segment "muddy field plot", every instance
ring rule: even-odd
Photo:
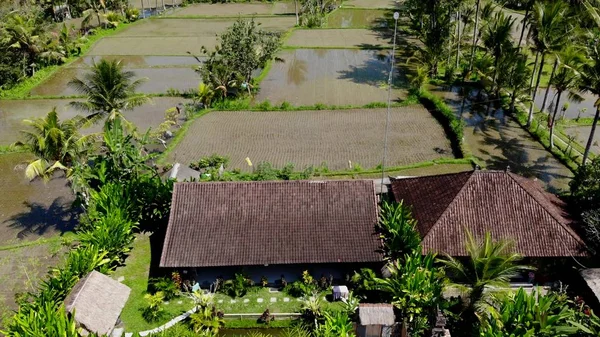
[[[233,24],[235,19],[220,20],[208,19],[151,19],[131,27],[115,36],[102,39],[89,51],[88,55],[140,55],[173,56],[194,54],[199,55],[203,46],[210,50],[214,48],[217,43],[217,36]],[[295,25],[295,17],[288,17],[258,18],[255,20],[260,23],[263,29],[283,32]]]
[[[366,29],[298,29],[293,32],[289,39],[286,40],[285,45],[291,47],[316,48],[357,48],[372,49],[390,47],[390,41],[379,34],[381,33]]]
[[[23,129],[22,119],[45,116],[52,108],[56,107],[60,118],[70,118],[82,113],[75,110],[68,105],[71,100],[67,99],[36,99],[34,100],[4,100],[0,101],[0,145],[8,145],[16,141],[19,136],[19,130]],[[176,97],[156,97],[152,99],[152,103],[136,108],[132,111],[125,111],[124,114],[126,118],[137,126],[139,130],[145,130],[150,127],[155,127],[164,121],[164,111],[179,104],[188,102],[188,100]],[[102,122],[90,128],[81,130],[84,133],[101,131]]]
[[[344,1],[342,8],[343,7],[368,8],[396,8],[400,5],[399,1],[391,0],[348,0],[350,1]]]
[[[267,100],[278,104],[286,101],[295,105],[311,105],[319,103],[330,105],[349,105],[360,106],[373,102],[383,102],[387,100],[387,82],[389,67],[388,63],[389,55],[387,51],[327,49],[299,49],[285,51],[278,55],[284,61],[274,63],[268,75],[261,83],[257,101]],[[398,100],[406,97],[406,92],[399,90],[394,90],[392,100]]]
[[[327,27],[332,28],[358,28],[385,27],[388,23],[384,21],[386,10],[368,10],[346,9],[342,8],[337,10],[329,15],[327,19]]]
[[[224,4],[208,4],[206,3],[194,4],[174,11],[170,16],[208,16],[206,17],[222,16],[255,15],[291,14],[294,14],[294,6],[293,2],[277,2],[273,3],[246,3]]]
[[[579,126],[575,127],[564,128],[564,133],[569,136],[574,137],[574,141],[578,143],[585,148],[591,131],[591,126]],[[600,131],[596,131],[590,152],[600,155]]]
[[[253,163],[266,161],[280,167],[288,163],[294,163],[297,169],[324,163],[332,170],[348,169],[349,161],[364,168],[373,168],[381,163],[386,109],[356,109],[354,110],[271,112],[214,112],[196,120],[181,143],[171,152],[170,160],[187,164],[200,158],[214,153],[229,156],[231,168],[249,169],[244,158],[249,157]],[[449,140],[445,136],[444,130],[428,111],[419,106],[392,109],[389,139],[388,165],[403,165],[436,159],[452,157]]]
[[[150,94],[166,93],[170,89],[175,89],[181,91],[197,88],[200,79],[199,75],[194,71],[193,67],[189,67],[159,68],[129,68],[128,70],[133,71],[136,75],[134,79],[144,78],[145,80],[138,88],[138,92]],[[82,78],[85,73],[89,71],[84,68],[63,68],[53,76],[32,90],[30,94],[36,96],[72,96],[80,94],[67,84],[75,77]]]

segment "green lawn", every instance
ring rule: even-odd
[[[125,266],[118,268],[112,276],[115,280],[122,276],[125,278],[123,283],[131,288],[131,294],[121,314],[121,319],[124,323],[126,332],[137,332],[152,329],[166,323],[174,317],[192,308],[193,304],[190,299],[184,297],[174,299],[167,304],[162,305],[166,313],[163,319],[157,322],[151,323],[146,322],[142,316],[141,311],[147,304],[145,297],[144,299],[148,285],[148,279],[151,255],[150,240],[148,236],[139,234],[133,244],[133,249],[130,255],[125,262]]]
[[[302,302],[291,296],[283,292],[269,292],[268,288],[259,288],[261,289],[251,291],[243,297],[234,299],[224,294],[216,294],[214,300],[217,308],[227,314],[236,313],[263,313],[267,308],[273,313],[295,313],[299,312]],[[339,310],[343,307],[341,302],[328,302],[323,299],[323,309],[328,310]],[[331,292],[324,292],[318,295],[323,298]],[[233,299],[236,303],[230,303]],[[286,303],[284,298],[288,298]],[[276,301],[271,302],[272,298]],[[262,298],[262,302],[258,301]]]
[[[193,307],[193,302],[189,298],[182,296],[164,304],[163,307],[166,313],[163,319],[157,322],[149,323],[143,319],[141,311],[147,304],[144,296],[147,290],[151,256],[150,237],[140,234],[135,239],[131,253],[125,261],[125,266],[118,268],[112,276],[115,280],[122,276],[125,278],[123,283],[131,288],[131,294],[121,314],[121,319],[124,323],[126,332],[138,332],[152,329],[166,323],[171,319]],[[251,290],[246,296],[235,299],[235,303],[231,303],[232,298],[223,294],[216,294],[214,300],[217,308],[227,314],[238,313],[261,313],[268,308],[274,313],[292,313],[300,311],[301,302],[282,292],[270,293],[267,287]],[[344,304],[340,302],[331,303],[323,300],[323,309],[333,311],[340,310]],[[241,321],[234,319],[227,319],[227,326],[236,326],[236,323],[245,324],[246,319]],[[329,292],[323,292],[319,297],[325,297]],[[289,298],[288,302],[283,301],[285,297]],[[262,303],[258,301],[259,297],[263,299]],[[276,302],[271,302],[271,298],[275,298]]]

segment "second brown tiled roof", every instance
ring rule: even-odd
[[[279,264],[355,262],[381,262],[380,243],[374,231],[377,220],[377,207],[373,181],[345,181],[312,182],[307,181],[273,182],[191,183],[176,183],[174,189],[170,218],[163,249],[160,267],[195,267]]]
[[[392,180],[392,190],[396,201],[403,200],[412,207],[413,216],[418,222],[417,226],[423,240],[422,245],[425,252],[430,251],[449,254],[453,256],[465,256],[465,230],[469,231],[477,237],[481,237],[489,231],[494,239],[506,239],[514,241],[516,252],[529,257],[556,257],[583,256],[587,254],[582,239],[570,228],[571,223],[561,201],[555,196],[545,192],[537,183],[512,173],[503,171],[471,171],[461,173]]]

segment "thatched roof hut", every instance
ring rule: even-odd
[[[394,325],[395,319],[394,310],[392,304],[387,304],[381,303],[379,304],[361,303],[358,310],[359,312],[359,323],[364,326],[371,325],[390,326]]]
[[[83,328],[87,332],[97,333],[99,335],[105,335],[110,334],[117,323],[122,310],[129,296],[131,289],[124,285],[103,274],[96,271],[93,271],[77,283],[65,300],[65,308],[70,313],[75,312],[75,319],[79,326]]]

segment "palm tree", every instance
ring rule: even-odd
[[[84,75],[82,79],[76,78],[69,82],[69,86],[73,88],[78,92],[86,96],[87,100],[83,102],[71,102],[70,105],[80,110],[91,113],[86,118],[93,123],[105,116],[110,116],[111,118],[123,111],[132,109],[145,103],[149,102],[149,98],[144,94],[136,93],[137,88],[143,83],[144,79],[133,80],[135,74],[131,71],[125,71],[120,61],[114,60],[110,61],[103,59],[98,63],[94,63],[90,72]]]
[[[588,139],[584,153],[582,165],[586,165],[587,160],[595,134],[597,125],[600,118],[600,51],[597,45],[592,45],[589,49],[589,58],[592,62],[583,66],[582,75],[582,91],[591,93],[599,97],[595,103],[596,111],[589,138]],[[600,12],[589,3],[585,2],[584,4],[590,15],[598,27],[600,28]]]
[[[531,71],[528,65],[527,55],[520,53],[518,48],[515,48],[503,56],[501,63],[501,68],[505,70],[500,74],[499,79],[500,85],[506,86],[510,90],[511,94],[510,111],[514,112],[516,100],[518,99],[522,101],[529,99],[529,90],[528,81],[531,75]]]
[[[9,48],[21,53],[26,60],[27,67],[35,61],[37,56],[42,50],[42,44],[44,37],[44,32],[40,25],[36,23],[32,16],[24,16],[14,13],[6,17],[2,26],[4,35],[1,39]]]
[[[550,148],[552,149],[554,145],[554,141],[553,137],[556,121],[556,117],[559,109],[562,93],[568,91],[570,100],[581,101],[583,100],[577,92],[580,76],[579,70],[581,69],[585,61],[585,57],[577,47],[569,46],[563,52],[558,55],[557,60],[560,66],[558,71],[553,77],[549,86],[554,86],[556,90],[556,100],[554,110],[551,116],[549,124],[550,128]]]
[[[483,241],[478,242],[471,233],[466,231],[466,249],[468,256],[466,262],[447,256],[442,262],[455,288],[468,290],[469,303],[466,309],[467,316],[473,323],[478,320],[474,319],[485,313],[490,297],[485,293],[485,289],[491,287],[508,287],[510,279],[518,276],[520,272],[532,269],[530,267],[517,264],[521,259],[520,255],[512,252],[512,244],[507,241],[493,241],[490,233],[486,233]]]
[[[534,5],[533,15],[531,25],[531,32],[534,45],[536,52],[540,54],[541,58],[538,70],[536,83],[530,107],[527,125],[530,126],[533,118],[533,109],[534,103],[540,83],[546,56],[551,50],[559,50],[568,36],[569,32],[566,28],[565,18],[568,8],[560,1],[545,3],[539,2]]]
[[[496,95],[499,91],[499,87],[497,81],[497,77],[500,59],[504,54],[513,48],[511,36],[512,29],[515,21],[511,16],[506,17],[502,11],[498,11],[493,19],[485,28],[482,38],[484,46],[487,50],[494,58],[494,67],[492,81],[496,88]]]
[[[22,122],[30,128],[20,132],[24,135],[25,141],[13,143],[14,147],[33,154],[37,158],[29,163],[25,171],[26,177],[32,180],[38,177],[49,179],[56,170],[62,170],[68,173],[73,164],[85,157],[85,155],[91,151],[93,142],[96,136],[95,134],[85,136],[79,135],[78,128],[82,123],[82,119],[77,117],[66,121],[60,122],[55,108],[43,118],[27,119]]]

